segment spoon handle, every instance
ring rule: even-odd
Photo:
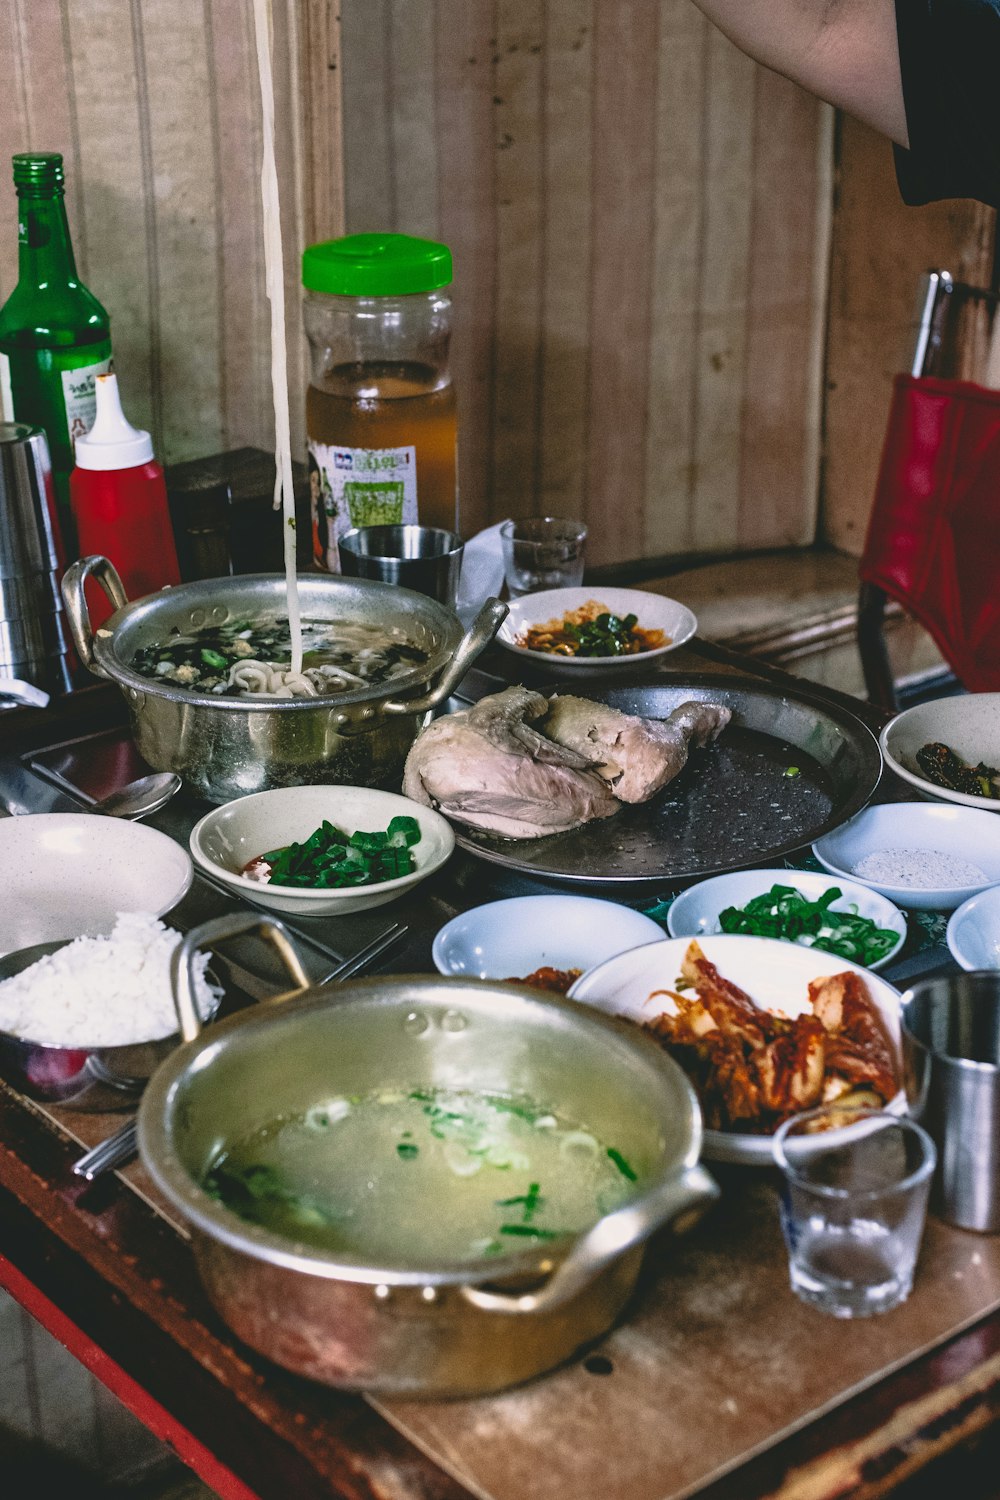
[[[104,1140],[80,1157],[73,1165],[73,1173],[91,1182],[101,1174],[124,1164],[137,1153],[137,1124],[134,1117]]]

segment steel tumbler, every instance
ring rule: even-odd
[[[412,525],[382,525],[355,529],[340,536],[339,544],[341,569],[344,575],[373,579],[398,585],[426,595],[453,609],[456,602],[464,543],[457,534],[444,529]]]
[[[984,1232],[1000,1232],[1000,971],[971,971],[923,981],[913,986],[902,998],[901,1026],[906,1090],[910,1112],[926,1129],[938,1147],[938,1161],[931,1188],[930,1211],[956,1227]]]
[[[58,580],[60,557],[48,447],[43,429],[20,423],[0,423],[0,680],[14,678],[47,690],[68,688],[67,654],[69,647]]]

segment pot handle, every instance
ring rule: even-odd
[[[268,998],[267,1004],[288,999],[311,987],[311,982],[303,967],[293,943],[284,925],[275,919],[250,913],[234,913],[207,922],[193,929],[186,935],[173,956],[172,969],[174,1000],[183,1041],[190,1042],[200,1035],[202,1023],[194,999],[194,960],[201,949],[249,933],[255,933],[272,944],[295,983],[295,989]]]
[[[406,714],[421,714],[436,707],[448,697],[481,653],[491,642],[509,611],[509,606],[498,599],[492,598],[487,600],[459,644],[453,657],[431,689],[420,697],[408,700],[388,700],[381,704],[382,713],[395,715]]]
[[[512,1314],[536,1314],[560,1307],[587,1285],[610,1263],[649,1237],[656,1230],[668,1222],[678,1234],[691,1228],[720,1194],[716,1181],[698,1164],[662,1184],[655,1192],[635,1204],[627,1204],[599,1221],[573,1245],[570,1251],[545,1284],[536,1291],[521,1294],[492,1291],[466,1284],[460,1288],[463,1298],[480,1310]]]
[[[95,662],[93,647],[93,634],[84,586],[88,577],[94,577],[101,587],[116,611],[129,602],[121,578],[113,564],[103,555],[90,555],[71,564],[67,569],[62,580],[61,591],[73,641],[79,659],[91,672],[100,677],[108,677],[106,671]]]

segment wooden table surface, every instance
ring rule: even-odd
[[[81,1147],[106,1134],[110,1119],[39,1108],[0,1084],[0,1281],[227,1500],[468,1500],[471,1495],[496,1500],[675,1500],[695,1493],[703,1500],[815,1500],[895,1494],[908,1500],[959,1485],[966,1500],[995,1488],[978,1489],[1000,1402],[1000,1243],[930,1223],[914,1294],[906,1306],[883,1318],[847,1324],[824,1318],[791,1296],[767,1176],[722,1171],[723,1205],[688,1240],[653,1245],[641,1294],[628,1320],[592,1353],[519,1391],[473,1403],[378,1403],[311,1385],[267,1363],[234,1341],[201,1291],[187,1240],[161,1211],[138,1166],[87,1186],[69,1171]],[[455,910],[491,896],[484,870],[463,856],[452,870],[392,912],[412,925],[409,944],[387,968],[429,972],[432,932]],[[0,724],[0,753],[88,732],[119,713],[117,697],[98,691],[63,735],[33,714]],[[802,691],[803,683],[718,647],[697,641],[673,662],[685,671],[744,672]],[[865,705],[850,705],[875,729],[879,716]]]

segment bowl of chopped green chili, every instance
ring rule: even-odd
[[[212,810],[196,824],[190,835],[190,849],[196,864],[211,878],[260,906],[292,915],[343,915],[388,903],[434,873],[447,861],[455,845],[451,825],[439,814],[400,795],[363,787],[309,785],[270,790],[234,801]]]
[[[869,888],[822,873],[784,869],[761,869],[722,875],[688,888],[672,903],[667,920],[671,937],[698,936],[720,933],[776,938],[831,953],[871,969],[881,968],[898,953],[907,935],[906,919],[898,906]]]

